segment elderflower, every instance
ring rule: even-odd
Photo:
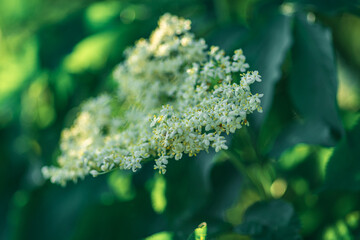
[[[154,169],[165,174],[167,165],[171,159],[180,160],[184,155],[195,156],[200,152],[213,148],[216,152],[228,149],[224,135],[233,133],[244,125],[248,126],[247,115],[256,111],[261,112],[261,94],[251,94],[250,85],[262,79],[257,71],[246,71],[249,67],[241,50],[236,50],[232,57],[226,56],[224,51],[212,46],[208,52],[204,39],[196,40],[190,31],[190,21],[167,14],[160,18],[158,28],[153,32],[148,40],[142,39],[126,51],[126,60],[115,69],[114,76],[119,84],[119,89],[116,96],[104,95],[88,101],[83,106],[72,127],[63,131],[60,145],[61,153],[58,159],[58,167],[52,166],[42,168],[43,175],[53,182],[65,185],[68,180],[76,181],[90,174],[94,177],[115,169],[128,169],[134,172],[141,168],[144,161],[155,159]]]

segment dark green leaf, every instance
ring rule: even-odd
[[[278,136],[274,145],[269,154],[273,157],[278,158],[284,150],[294,146],[299,143],[305,142],[308,144],[318,144],[329,147],[335,145],[336,141],[332,137],[330,129],[328,127],[318,120],[311,121],[307,121],[303,123],[293,123],[286,127],[279,136]]]
[[[336,142],[340,139],[343,133],[343,128],[340,120],[336,101],[337,85],[337,75],[330,31],[317,24],[309,23],[303,15],[298,15],[295,20],[294,37],[294,45],[292,51],[292,69],[290,78],[288,83],[289,87],[290,98],[295,108],[294,113],[297,114],[292,123],[284,128],[275,143],[272,153],[276,158],[285,149],[299,143],[319,144],[325,146],[334,146]]]
[[[258,202],[249,207],[245,213],[243,219],[243,223],[235,229],[237,232],[246,235],[250,235],[253,239],[286,240],[297,239],[301,239],[299,233],[300,229],[300,225],[296,215],[292,206],[288,203],[281,200],[270,200],[272,201]]]
[[[93,206],[85,212],[76,228],[74,239],[122,239],[126,240],[137,239],[142,239],[152,235],[155,233],[164,231],[166,227],[166,223],[163,217],[155,213],[152,207],[149,194],[143,187],[142,189],[138,188],[136,196],[134,200],[125,202],[118,202],[116,201],[110,205],[98,204]]]
[[[356,191],[360,190],[360,125],[360,121],[352,130],[348,132],[344,138],[339,144],[336,148],[327,166],[326,173],[324,188],[327,189],[335,189],[356,190]]]
[[[258,70],[264,81],[260,84],[253,84],[253,91],[263,93],[264,95],[262,99],[262,106],[265,113],[259,114],[255,114],[251,121],[258,128],[263,121],[271,106],[273,98],[275,85],[279,80],[281,76],[281,68],[287,52],[291,45],[292,40],[291,31],[291,26],[292,18],[276,12],[264,23],[260,25],[260,28],[255,30],[254,36],[249,39],[244,48],[244,53],[247,57],[249,63],[252,70]]]
[[[165,212],[173,229],[175,236],[179,239],[184,239],[194,228],[200,222],[206,221],[208,224],[208,235],[214,235],[229,230],[229,224],[224,222],[225,212],[236,200],[241,189],[241,176],[234,166],[229,162],[214,163],[213,158],[213,153],[200,155],[197,159],[187,158],[180,161],[169,164],[165,177],[167,181],[166,195],[167,199],[167,206]]]
[[[224,218],[225,210],[233,205],[236,200],[241,190],[243,180],[240,174],[233,164],[227,161],[215,165],[212,170],[211,176],[212,188],[211,194],[209,198],[209,202],[204,213],[211,214],[220,218]]]
[[[310,23],[301,15],[296,18],[295,25],[295,38],[292,58],[293,62],[292,71],[289,84],[291,97],[295,106],[303,117],[310,120],[319,120],[328,128],[332,134],[334,139],[339,139],[343,131],[341,122],[338,114],[336,101],[337,85],[337,74],[332,43],[331,34],[329,30],[324,28],[317,24]]]
[[[48,183],[32,192],[27,203],[21,211],[21,221],[13,229],[13,239],[55,239],[53,240],[69,239],[75,229],[75,224],[80,214],[90,205],[99,200],[100,196],[104,191],[104,177],[100,178],[94,179],[87,179],[87,181],[82,181],[77,184],[70,184],[65,188],[64,188]]]
[[[197,159],[191,158],[185,158],[180,161],[172,162],[168,167],[167,172],[165,176],[167,183],[166,193],[167,203],[166,211],[170,218],[181,220],[180,219],[188,217],[191,213],[199,210],[206,201],[206,198],[209,193],[210,182],[209,177],[211,168],[213,164],[212,159],[212,155],[206,155],[207,157]]]

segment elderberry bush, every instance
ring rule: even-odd
[[[115,69],[114,76],[118,83],[118,88],[113,95],[104,94],[83,104],[82,109],[72,127],[63,131],[61,142],[61,153],[57,167],[51,166],[42,168],[43,175],[54,183],[65,185],[68,180],[76,181],[90,174],[94,176],[116,169],[130,169],[134,172],[141,168],[143,162],[153,160],[155,169],[164,174],[170,159],[180,160],[184,155],[194,156],[202,151],[208,152],[209,148],[214,148],[216,152],[228,148],[224,135],[233,133],[244,125],[248,125],[247,116],[255,111],[262,112],[260,104],[263,94],[251,93],[250,85],[262,81],[258,71],[246,71],[249,67],[241,49],[235,51],[232,57],[226,56],[224,51],[214,46],[209,49],[203,39],[197,40],[190,31],[190,21],[166,13],[160,19],[157,27],[148,40],[142,39],[126,51],[126,60]]]

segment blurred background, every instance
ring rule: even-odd
[[[138,0],[106,1],[84,0],[0,0],[0,239],[165,239],[186,239],[197,225],[204,221],[208,223],[208,239],[360,239],[360,3],[354,0],[289,0]],[[250,126],[231,137],[231,148],[228,152],[202,154],[198,157],[170,163],[166,175],[159,175],[153,171],[151,163],[135,174],[117,171],[95,178],[91,177],[63,188],[43,180],[40,169],[45,165],[55,164],[59,151],[59,140],[62,129],[71,126],[83,101],[102,92],[112,92],[117,87],[112,78],[113,68],[124,59],[123,51],[140,38],[147,38],[156,25],[158,18],[167,12],[190,19],[196,37],[205,39],[208,45],[217,45],[229,52],[242,47],[252,70],[259,70],[264,80],[254,91],[264,92],[263,104],[264,112],[249,119]]]

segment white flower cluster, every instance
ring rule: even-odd
[[[233,133],[244,125],[249,125],[246,116],[255,111],[261,112],[260,101],[262,94],[251,94],[250,85],[262,80],[257,71],[245,72],[249,67],[241,50],[236,50],[232,57],[226,56],[224,52],[217,47],[213,47],[207,52],[204,40],[195,40],[193,34],[189,33],[190,21],[166,14],[159,21],[159,26],[152,34],[149,40],[141,40],[132,48],[127,51],[127,60],[115,70],[115,77],[119,83],[119,91],[117,96],[103,95],[84,104],[81,112],[71,128],[63,131],[61,142],[61,155],[58,160],[59,167],[43,167],[43,175],[53,182],[64,185],[69,180],[75,181],[90,173],[94,176],[116,169],[130,169],[135,172],[145,160],[155,160],[154,168],[165,174],[167,164],[170,159],[180,160],[184,154],[194,156],[201,151],[207,151],[211,147],[217,152],[227,147],[223,133]]]
[[[189,32],[190,28],[190,21],[166,14],[159,19],[159,26],[151,35],[149,40],[140,39],[133,48],[129,48],[126,52],[126,59],[124,63],[120,64],[115,73],[115,77],[119,82],[121,94],[126,94],[126,97],[135,103],[149,109],[160,107],[163,103],[172,101],[177,94],[178,88],[182,83],[186,77],[186,69],[190,67],[194,63],[203,61],[206,56],[206,45],[204,40],[195,40],[193,34]]]

